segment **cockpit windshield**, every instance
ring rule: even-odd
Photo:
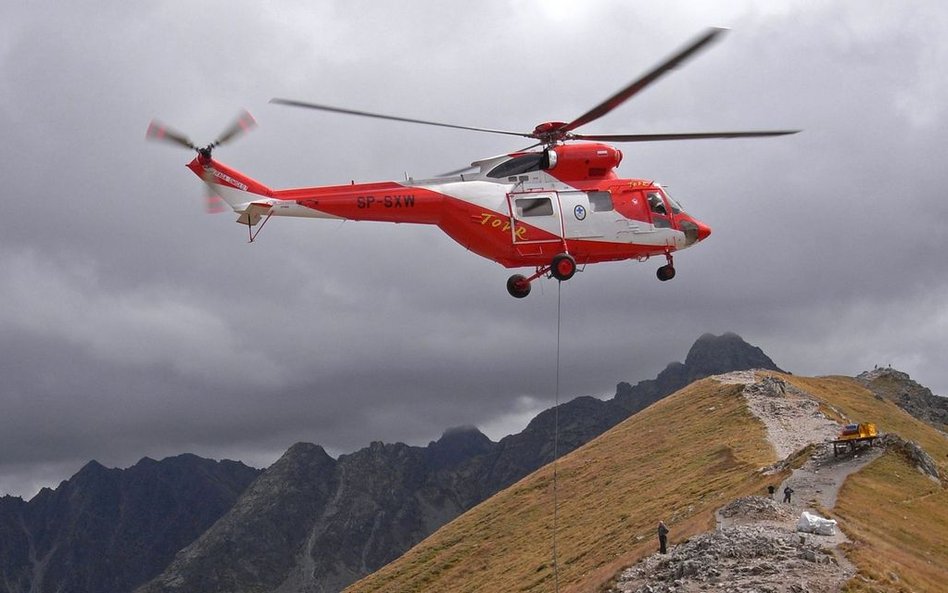
[[[671,209],[674,214],[679,214],[684,211],[684,209],[677,200],[676,200],[669,194],[667,190],[663,188],[663,191],[671,208]]]

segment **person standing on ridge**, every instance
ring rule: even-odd
[[[658,535],[660,547],[660,554],[667,554],[667,535],[669,531],[667,527],[663,521],[659,521],[658,528]]]
[[[788,484],[783,491],[784,493],[784,497],[783,501],[789,504],[791,501],[791,496],[794,491]]]

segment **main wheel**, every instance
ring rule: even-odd
[[[656,273],[657,277],[660,281],[666,281],[670,280],[675,277],[675,269],[671,264],[662,266],[658,269]]]
[[[531,292],[531,285],[525,276],[518,274],[510,276],[507,282],[507,289],[510,295],[516,298],[524,298]]]
[[[573,277],[577,268],[574,258],[570,254],[563,253],[555,256],[553,259],[550,270],[553,277],[560,281],[566,281]]]

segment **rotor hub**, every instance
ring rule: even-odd
[[[540,123],[535,127],[532,136],[537,139],[548,144],[552,144],[563,139],[567,133],[561,130],[567,126],[567,122],[555,121]]]

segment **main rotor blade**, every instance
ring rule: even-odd
[[[647,134],[568,134],[567,139],[613,142],[643,142],[677,140],[713,139],[722,138],[742,138],[779,136],[796,134],[801,130],[774,130],[772,131],[715,132],[695,133]]]
[[[198,149],[187,136],[179,132],[156,120],[152,120],[150,123],[146,132],[146,139],[165,142],[185,147],[194,150]]]
[[[247,111],[243,110],[236,119],[211,145],[215,147],[230,141],[242,134],[252,129],[256,126],[256,122],[252,115]]]
[[[567,132],[600,118],[614,109],[642,90],[665,73],[673,69],[727,30],[720,28],[711,28],[703,35],[650,71],[586,113],[559,129],[562,132]]]
[[[339,113],[396,121],[465,130],[501,134],[532,138],[534,134],[502,130],[458,125],[374,113],[329,106],[287,99],[273,98],[270,103],[292,106]]]

